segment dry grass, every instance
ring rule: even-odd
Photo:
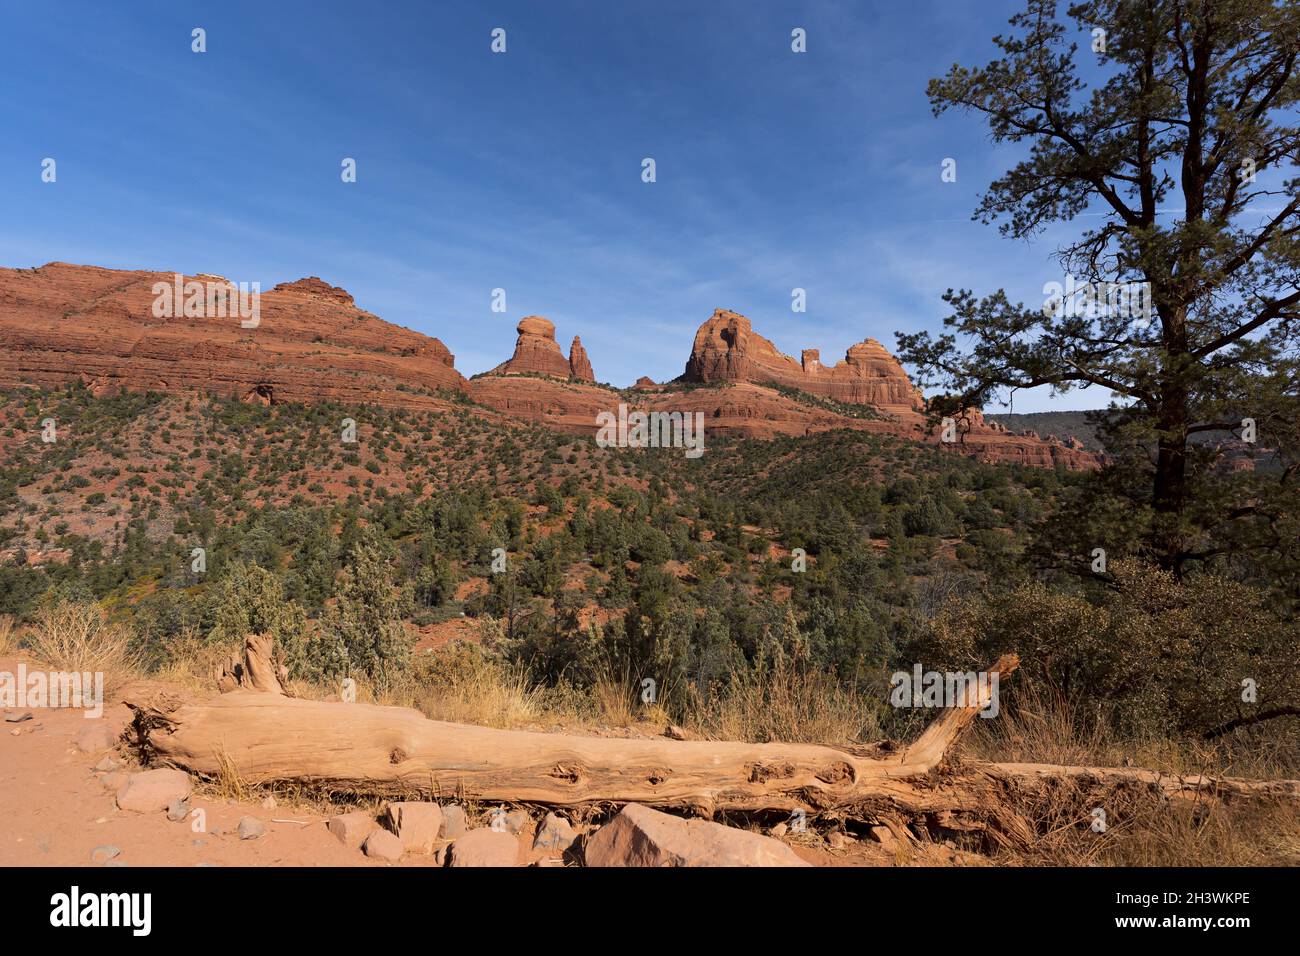
[[[1018,674],[1014,708],[1005,709],[995,720],[978,720],[963,749],[973,759],[1007,762],[1034,762],[1076,766],[1142,767],[1169,773],[1272,779],[1300,776],[1300,757],[1292,730],[1280,722],[1210,742],[1159,737],[1122,737],[1115,732],[1106,712],[1071,699],[1052,686],[1021,679]]]
[[[424,660],[418,662],[412,679],[390,689],[382,702],[415,707],[431,719],[476,724],[500,728],[518,727],[536,722],[543,715],[542,691],[522,668],[503,663],[486,654],[476,644],[455,644],[441,654],[426,655]]]
[[[167,657],[156,673],[157,679],[179,685],[192,692],[205,693],[215,689],[215,675],[219,667],[231,654],[232,648],[217,642],[204,640],[192,629],[187,629],[169,643],[166,649]]]
[[[102,673],[106,696],[140,674],[140,661],[130,648],[130,634],[127,629],[109,620],[105,611],[97,604],[64,600],[42,606],[37,613],[34,625],[28,633],[27,642],[34,657],[58,671]]]
[[[685,722],[688,728],[713,739],[755,742],[781,741],[787,742],[835,744],[879,739],[876,704],[843,686],[825,673],[798,669],[781,661],[767,669],[733,676],[726,688],[714,696],[692,693]]]
[[[1101,799],[1080,786],[1060,787],[1019,810],[1039,835],[1033,846],[997,855],[994,862],[1017,865],[1112,866],[1300,865],[1300,808],[1287,803],[1223,804],[1214,801],[1160,800],[1139,791],[1128,793],[1112,791]],[[1016,708],[1005,710],[996,720],[980,721],[963,749],[972,759],[1007,762],[1035,762],[1076,766],[1141,767],[1171,773],[1275,779],[1297,776],[1294,751],[1286,736],[1205,742],[1149,738],[1121,738],[1114,733],[1104,713],[1081,706],[1053,688],[1024,681],[1017,687]],[[1100,833],[1093,829],[1094,809],[1104,810],[1106,826]]]
[[[1224,804],[1213,800],[1161,799],[1139,791],[1110,791],[1102,798],[1079,786],[1057,788],[1040,799],[1018,809],[1034,826],[1038,837],[1032,845],[995,854],[992,861],[1001,865],[1168,867],[1300,865],[1300,809],[1289,803]],[[1105,811],[1105,829],[1093,829],[1096,809]]]
[[[246,802],[252,799],[253,788],[242,778],[235,762],[228,752],[224,748],[217,754],[218,768],[218,773],[212,784],[215,791],[221,798],[242,802]]]
[[[12,615],[0,615],[0,655],[7,655],[17,650],[18,642],[17,632]]]
[[[656,687],[653,701],[643,700],[644,692],[640,682],[629,672],[616,672],[606,667],[586,694],[588,701],[570,701],[570,710],[562,715],[567,719],[580,721],[584,719],[604,726],[626,728],[642,723],[649,723],[664,727],[670,722],[669,714],[663,703],[665,699],[675,696],[675,687]]]

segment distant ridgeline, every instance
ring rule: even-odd
[[[1102,451],[1095,425],[1089,423],[1089,417],[1097,413],[1090,411],[1060,411],[1031,413],[985,414],[985,420],[999,423],[1015,434],[1029,429],[1042,437],[1055,436],[1063,441],[1070,438],[1078,439],[1088,451]]]

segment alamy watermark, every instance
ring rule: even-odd
[[[692,459],[699,458],[704,452],[704,413],[700,411],[692,412],[655,412],[629,411],[626,403],[619,403],[617,414],[605,410],[596,415],[597,432],[595,441],[599,447],[640,448],[672,447],[685,449],[685,457]]]
[[[1149,282],[1079,282],[1072,274],[1067,274],[1065,283],[1053,281],[1045,284],[1042,291],[1045,297],[1042,309],[1044,315],[1051,318],[1064,317],[1095,318],[1105,316],[1139,319],[1149,322],[1153,314],[1151,287]]]
[[[28,671],[25,663],[19,663],[17,673],[0,670],[0,707],[17,709],[28,708],[50,708],[83,709],[85,718],[98,718],[103,714],[104,694],[104,676],[102,672]]]
[[[260,323],[260,283],[203,282],[196,279],[187,282],[181,274],[175,274],[172,283],[156,282],[151,289],[155,297],[152,308],[154,318],[230,318],[239,317],[241,327],[248,329],[257,328]]]
[[[893,707],[938,708],[959,708],[975,706],[980,707],[980,717],[987,718],[996,717],[1000,711],[999,698],[999,673],[982,671],[954,672],[927,671],[917,662],[911,672],[901,671],[894,673],[890,679],[891,694],[890,701]]]
[[[55,893],[50,899],[51,912],[49,918],[50,926],[58,928],[94,927],[114,927],[129,928],[136,937],[149,936],[151,931],[152,894],[147,892],[83,892],[74,884],[67,893]]]

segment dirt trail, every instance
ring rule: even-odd
[[[117,809],[114,793],[103,786],[93,768],[104,755],[83,753],[74,743],[78,734],[93,723],[80,710],[34,709],[31,720],[0,725],[0,866],[90,866],[95,848],[114,844],[122,850],[117,860],[132,866],[193,866],[202,863],[224,866],[384,865],[346,848],[325,831],[324,816],[315,809],[280,805],[269,810],[258,802],[228,803],[197,788],[189,804],[206,812],[206,832],[192,832],[192,821],[170,822],[165,813],[142,814]],[[255,816],[267,827],[266,835],[256,840],[240,840],[234,829],[243,816]],[[101,720],[117,731],[129,724],[130,712],[119,703],[106,706]],[[431,865],[429,859],[416,857],[403,861],[403,865]],[[15,671],[16,661],[0,659],[0,671]],[[273,818],[309,821],[308,826],[273,822]],[[131,766],[130,761],[118,752],[117,759]]]
[[[114,862],[134,866],[435,866],[433,857],[407,854],[396,864],[371,859],[344,846],[324,829],[327,816],[319,806],[281,802],[270,809],[257,800],[229,801],[198,784],[189,805],[206,813],[206,832],[194,832],[192,819],[171,823],[165,813],[138,813],[117,809],[114,792],[105,788],[95,768],[105,754],[80,751],[76,736],[99,720],[117,735],[130,721],[130,712],[120,701],[105,705],[103,717],[87,718],[81,710],[31,708],[32,718],[18,723],[0,722],[0,866],[98,866],[91,856],[98,847],[115,846],[121,849]],[[894,861],[876,845],[854,844],[839,852],[796,845],[794,851],[807,861],[823,866],[891,865]],[[235,831],[240,818],[254,816],[267,827],[264,837],[242,841]],[[40,666],[24,657],[0,657],[0,672],[16,673],[21,659],[31,672]],[[128,770],[140,769],[132,756],[119,747],[111,753]],[[533,862],[526,833],[520,841],[520,864]],[[306,826],[276,820],[303,821]],[[11,715],[29,708],[14,708]]]

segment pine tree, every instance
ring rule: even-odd
[[[1093,384],[1117,397],[1105,440],[1114,462],[1094,491],[1123,498],[1139,523],[1141,550],[1178,576],[1190,565],[1230,553],[1292,548],[1278,523],[1294,513],[1296,461],[1295,335],[1300,321],[1300,179],[1294,178],[1299,126],[1300,4],[1270,0],[1091,0],[1070,5],[1067,16],[1092,49],[1079,50],[1051,0],[1029,0],[1007,35],[995,38],[1002,56],[980,68],[955,67],[927,89],[935,115],[957,108],[983,116],[995,142],[1028,145],[1028,155],[988,187],[975,216],[1015,239],[1029,239],[1051,224],[1093,217],[1057,254],[1063,273],[1087,290],[1079,300],[1060,295],[1048,303],[1013,304],[1002,289],[979,299],[970,290],[947,291],[949,333],[898,334],[900,357],[919,368],[921,385],[942,384],[948,391],[930,406],[935,417],[982,405],[1006,390],[1049,386],[1055,393]],[[1220,446],[1246,437],[1248,418],[1257,426],[1259,447],[1278,450],[1280,476],[1267,488],[1225,468]],[[1090,89],[1079,73],[1095,60],[1102,79]]]

